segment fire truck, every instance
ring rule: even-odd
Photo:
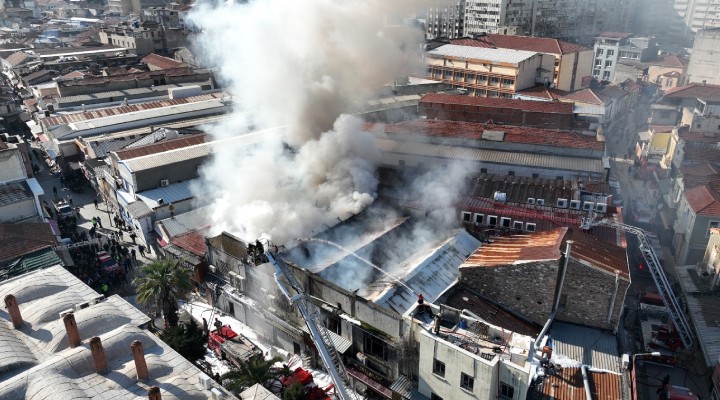
[[[241,363],[251,358],[256,355],[262,355],[262,351],[248,339],[231,329],[229,325],[224,325],[218,321],[216,329],[211,331],[208,336],[208,347],[214,351],[221,359],[229,361],[237,367],[241,369]]]

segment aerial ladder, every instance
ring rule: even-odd
[[[352,386],[347,372],[327,330],[324,325],[315,305],[308,301],[310,296],[304,292],[303,286],[298,281],[290,269],[280,258],[275,256],[268,250],[265,254],[270,262],[274,265],[276,271],[274,275],[275,281],[284,295],[290,302],[297,305],[309,330],[313,341],[333,382],[340,400],[356,400],[348,389]],[[297,294],[292,295],[283,281],[280,280],[283,276]]]
[[[596,226],[605,226],[633,234],[637,237],[640,243],[639,248],[660,294],[682,342],[686,349],[691,349],[693,344],[693,334],[674,293],[673,292],[655,252],[645,231],[639,228],[607,219],[597,220],[591,217],[585,217],[582,221],[582,229],[588,230]]]

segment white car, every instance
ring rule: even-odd
[[[621,188],[620,187],[619,181],[615,178],[609,178],[608,183],[610,187],[617,189]]]

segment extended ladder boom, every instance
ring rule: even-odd
[[[353,400],[356,398],[346,389],[352,385],[340,357],[333,345],[332,339],[324,326],[315,306],[309,302],[302,286],[281,259],[277,259],[267,250],[266,256],[276,269],[275,280],[283,293],[291,303],[296,303],[303,317],[310,332],[313,341],[324,363],[341,399],[342,400]],[[279,278],[284,277],[297,294],[292,296],[284,283]]]
[[[630,225],[619,223],[606,219],[596,221],[590,218],[583,220],[583,229],[588,229],[594,226],[606,226],[624,231],[633,234],[639,239],[641,252],[660,295],[662,296],[664,303],[673,322],[686,349],[691,349],[693,344],[693,335],[689,325],[675,296],[659,261],[645,231],[639,228]]]

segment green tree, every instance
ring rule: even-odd
[[[262,355],[256,355],[240,363],[240,368],[229,372],[222,376],[222,381],[225,382],[225,387],[231,391],[239,392],[258,383],[267,388],[277,381],[283,372],[272,367],[275,363],[283,360],[279,356],[266,361]]]
[[[207,337],[203,331],[192,318],[188,323],[166,328],[160,334],[161,339],[185,358],[193,362],[203,358],[206,353],[205,346],[207,342]]]
[[[293,382],[293,383],[284,389],[283,396],[283,400],[307,400],[307,396],[305,392],[305,388],[297,382]]]
[[[165,323],[165,328],[177,326],[178,322],[178,301],[186,298],[192,289],[191,271],[179,265],[179,260],[170,259],[156,261],[143,266],[141,270],[142,276],[135,278],[133,283],[137,288],[137,300],[143,304],[155,304],[158,308],[162,309]]]

